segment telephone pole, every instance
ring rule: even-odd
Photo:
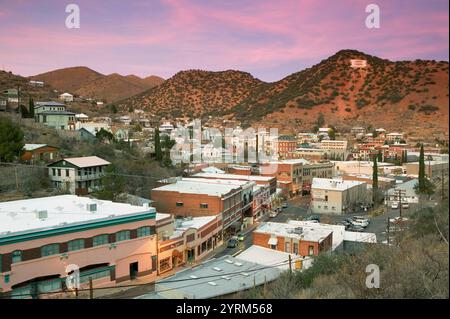
[[[289,253],[289,271],[291,275],[292,273],[292,263],[291,256]]]
[[[394,196],[399,198],[399,213],[401,219],[402,217],[402,196],[404,196],[406,195],[406,191],[404,190],[399,189],[397,190],[396,190],[394,194],[396,195]]]

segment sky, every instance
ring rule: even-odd
[[[290,74],[311,66],[343,49],[353,49],[391,60],[409,60],[420,59],[449,60],[449,0],[233,0],[106,0],[102,1],[88,0],[0,0],[0,67],[23,76],[29,76],[64,67],[86,66],[104,74],[117,73],[124,75],[133,74],[143,77],[153,74],[167,78],[182,70],[197,69],[216,71],[234,69],[245,71],[264,81],[276,81]],[[66,6],[71,3],[77,4],[80,10],[80,28],[66,28]],[[367,17],[366,6],[373,3],[380,7],[380,28],[367,28],[365,22]]]

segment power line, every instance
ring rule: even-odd
[[[254,269],[247,269],[244,271],[239,271],[226,273],[222,273],[215,275],[204,276],[195,278],[188,278],[172,280],[162,280],[162,281],[143,284],[138,284],[117,286],[101,287],[93,288],[77,289],[78,292],[95,290],[112,289],[128,288],[144,286],[154,284],[161,284],[178,282],[191,281],[197,280],[214,278],[220,276],[236,276],[243,273],[253,272],[267,269],[276,268],[289,263],[289,259],[284,261],[275,263],[275,264],[264,266]],[[20,294],[16,294],[11,296],[0,296],[0,298],[6,298],[35,295],[35,296],[44,295],[63,293],[69,293],[73,291],[69,291],[59,290],[58,291],[35,293]],[[206,281],[183,286],[174,288],[168,288],[162,291],[174,290],[203,284],[208,282]],[[257,264],[253,266],[259,266]],[[225,280],[225,278],[219,278]]]
[[[102,177],[110,175],[116,176],[131,177],[146,178],[158,180],[164,179],[169,177],[158,176],[146,175],[142,175],[130,174],[111,172],[106,172]],[[26,164],[14,163],[0,162],[0,165],[4,165],[17,166],[31,168],[51,169],[51,167],[44,166],[40,165]],[[90,175],[85,175],[88,176]]]

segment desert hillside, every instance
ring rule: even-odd
[[[449,104],[448,99],[448,62],[428,61],[421,60],[393,62],[354,50],[342,50],[310,68],[292,74],[277,82],[266,83],[254,78],[250,74],[238,71],[212,72],[193,70],[180,72],[157,87],[120,102],[121,108],[143,108],[156,114],[175,116],[186,116],[195,117],[207,115],[217,115],[240,120],[245,126],[260,123],[287,128],[302,127],[311,128],[315,123],[320,112],[324,114],[327,124],[342,126],[363,125],[368,123],[394,130],[423,128],[432,131],[448,131]],[[366,66],[359,68],[351,68],[352,59],[365,60]]]
[[[105,75],[86,67],[71,67],[69,68],[59,69],[30,77],[31,79],[43,81],[61,92],[68,92],[76,95],[93,98],[98,100],[102,100],[108,102],[113,102],[130,97],[162,83],[165,80],[156,76],[150,76],[144,79],[134,75],[123,76],[119,74],[115,73],[109,75]]]

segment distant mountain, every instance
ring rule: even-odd
[[[208,113],[213,113],[226,111],[238,104],[248,97],[256,88],[260,86],[263,82],[255,78],[248,73],[230,70],[221,72],[214,72],[198,70],[180,71],[171,78],[160,85],[123,101],[118,102],[119,107],[145,108],[153,112],[161,114],[170,114],[173,116],[179,116],[183,115],[198,116]]]
[[[354,50],[342,50],[308,69],[292,74],[277,82],[267,83],[254,78],[250,74],[238,71],[213,72],[201,71],[182,71],[165,81],[162,85],[120,102],[121,107],[145,108],[149,111],[163,115],[177,116],[184,115],[192,117],[207,115],[221,115],[240,120],[245,126],[261,123],[267,126],[312,128],[321,112],[325,116],[326,124],[345,126],[359,124],[380,126],[390,129],[413,129],[426,126],[431,129],[448,131],[449,104],[448,99],[448,62],[426,61],[421,60],[392,62]],[[360,68],[353,68],[350,60],[364,60],[366,65]]]
[[[87,83],[94,80],[104,77],[104,75],[89,68],[81,66],[72,67],[55,70],[30,77],[30,79],[36,80],[43,81],[47,83],[59,91],[73,93]]]
[[[86,67],[70,67],[56,70],[30,77],[31,79],[44,81],[56,89],[61,92],[67,92],[108,102],[112,102],[126,98],[142,92],[146,90],[162,83],[164,79],[154,76],[143,79],[134,75],[123,76],[119,74],[115,73],[108,75],[104,75]]]

